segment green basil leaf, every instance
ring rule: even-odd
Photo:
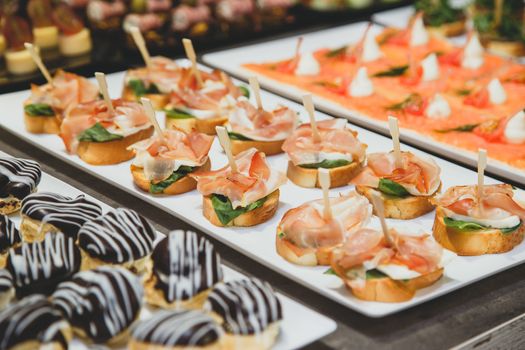
[[[308,164],[304,164],[298,165],[303,168],[314,169],[322,168],[326,169],[330,169],[345,166],[351,163],[350,161],[344,159],[334,160],[326,160],[326,159],[322,161],[323,162]]]
[[[412,104],[416,104],[418,105],[422,103],[422,98],[419,94],[415,93],[411,94],[406,98],[402,101],[398,103],[396,103],[386,107],[387,110],[402,110],[406,108],[408,106]]]
[[[160,94],[160,91],[156,85],[156,84],[152,83],[147,86],[146,86],[142,80],[134,79],[136,80],[131,80],[128,82],[128,86],[133,92],[135,96],[140,96],[138,97],[148,94]]]
[[[348,47],[347,45],[331,50],[328,52],[327,52],[325,56],[330,58],[339,56],[343,55],[346,51]]]
[[[501,229],[499,230],[504,234],[506,234],[514,232],[516,230],[521,226],[522,222],[520,220],[520,223],[514,227]]]
[[[471,95],[469,94],[473,91],[470,89],[459,89],[455,91],[458,96],[466,96]]]
[[[180,166],[177,170],[173,172],[171,176],[164,180],[156,183],[152,182],[150,183],[150,187],[149,189],[150,193],[156,194],[160,194],[164,192],[164,190],[170,186],[174,183],[193,171],[194,171],[195,167],[185,166]]]
[[[167,117],[173,119],[186,119],[195,118],[194,116],[185,111],[181,109],[175,108],[171,108],[173,109],[165,110],[166,116]]]
[[[366,273],[366,279],[368,280],[372,279],[376,279],[388,277],[389,276],[376,269],[371,269],[373,270],[367,270]]]
[[[214,210],[221,223],[224,225],[226,225],[234,219],[239,216],[245,213],[261,207],[264,203],[266,201],[267,197],[262,198],[252,203],[246,207],[241,207],[234,209],[230,200],[225,196],[220,195],[216,194],[212,194],[211,199]]]
[[[338,276],[336,272],[331,268],[327,269],[324,273],[323,271],[323,274],[328,275],[333,275]]]
[[[55,116],[55,113],[51,106],[47,104],[41,103],[35,103],[33,104],[29,104],[23,107],[26,114],[30,116]]]
[[[472,132],[476,127],[480,125],[479,123],[475,124],[467,124],[452,128],[444,129],[440,129],[434,130],[435,132],[440,133],[459,132]]]
[[[382,192],[388,195],[399,197],[405,197],[410,195],[409,193],[403,186],[396,182],[388,179],[380,179],[378,189]]]
[[[409,66],[408,65],[404,65],[402,66],[398,66],[392,67],[388,70],[379,72],[374,74],[373,77],[394,77],[403,75],[405,73]]]
[[[247,137],[241,134],[233,132],[228,132],[229,137],[231,140],[248,141],[253,141],[253,139]]]
[[[278,237],[282,239],[283,238],[286,236],[284,232],[283,233],[282,231],[278,233]]]
[[[473,231],[491,229],[491,227],[472,222],[469,222],[460,220],[456,220],[449,217],[445,217],[444,222],[447,227],[450,227],[460,231]],[[515,226],[515,227],[499,229],[503,234],[507,234],[515,231],[521,226],[522,222]]]
[[[247,98],[250,98],[250,91],[247,86],[243,85],[239,86],[239,88],[241,92],[242,95]]]
[[[123,139],[122,135],[113,134],[108,131],[99,123],[97,123],[90,128],[83,131],[78,137],[78,141],[95,142],[106,142],[111,141]]]

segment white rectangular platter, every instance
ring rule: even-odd
[[[300,348],[333,332],[336,328],[336,323],[332,320],[314,311],[283,295],[279,294],[278,295],[283,307],[283,320],[281,324],[281,332],[275,345],[274,349],[284,350]],[[43,172],[42,179],[37,189],[41,192],[51,192],[60,194],[71,197],[75,197],[82,194],[101,205],[104,212],[108,211],[111,207],[100,201],[86,194],[64,182]],[[246,276],[228,267],[223,265],[225,282],[226,281],[248,278]],[[78,339],[73,339],[70,349],[81,350],[90,348]],[[20,216],[13,213],[10,217],[18,227],[20,222]],[[151,315],[151,311],[144,307],[141,318],[146,318]],[[0,156],[10,156],[5,153],[0,150]],[[159,232],[159,239],[161,235]]]
[[[203,60],[210,65],[242,78],[246,79],[256,73],[241,67],[247,63],[260,63],[285,59],[291,57],[297,41],[298,35],[267,42],[204,55]],[[322,48],[337,48],[349,43],[357,43],[369,22],[360,22],[352,24],[301,35],[304,39],[302,49],[305,52],[311,51]],[[465,150],[439,142],[409,129],[403,129],[401,140],[417,146],[473,166],[478,162],[476,153]],[[336,103],[318,96],[315,101],[319,109],[336,116],[343,117],[358,125],[386,134],[388,133],[388,126],[386,122],[375,120],[355,111],[351,111]],[[259,75],[260,84],[269,90],[297,101],[301,101],[302,95],[308,92],[296,87]],[[525,185],[525,171],[510,166],[502,162],[494,160],[488,166],[487,171]],[[374,34],[381,32],[381,26],[374,25],[371,29]]]
[[[2,127],[42,149],[134,195],[187,222],[246,255],[275,270],[287,277],[347,307],[371,317],[382,317],[422,303],[519,264],[525,262],[525,243],[506,254],[456,258],[446,269],[444,278],[434,285],[418,292],[415,298],[407,302],[391,304],[359,301],[348,292],[337,277],[324,274],[326,267],[303,267],[294,265],[281,258],[275,251],[275,231],[278,223],[286,211],[309,200],[321,198],[321,190],[300,188],[289,182],[281,188],[280,205],[276,215],[267,222],[251,228],[220,228],[212,225],[202,216],[202,196],[196,191],[176,196],[153,196],[138,189],[133,183],[129,168],[131,161],[111,166],[92,166],[85,163],[77,157],[66,153],[61,139],[55,135],[36,135],[26,132],[23,121],[22,102],[28,95],[28,90],[0,96],[0,104],[4,111],[2,122]],[[435,158],[442,170],[443,188],[477,182],[476,173],[453,163]],[[359,138],[368,145],[368,152],[383,152],[392,149],[391,140],[358,127],[353,128],[359,132]],[[389,220],[392,225],[402,225],[412,231],[430,232],[435,214],[431,213],[414,220],[406,221]],[[301,113],[302,120],[307,120],[306,114],[298,104],[263,91],[262,96],[263,102],[268,108],[280,104],[287,106]],[[227,164],[226,156],[220,150],[219,143],[216,139],[210,154],[213,170]],[[124,73],[108,74],[108,85],[112,96],[119,96]],[[286,155],[268,156],[270,165],[285,172],[287,163]],[[353,190],[353,185],[331,190],[332,195]],[[420,154],[425,153],[403,145],[404,149]],[[158,113],[161,126],[164,121],[163,113]],[[318,113],[317,118],[329,118],[326,114]],[[487,183],[496,183],[492,178],[486,178]]]

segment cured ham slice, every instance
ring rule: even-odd
[[[334,259],[337,265],[344,270],[347,277],[354,280],[349,282],[353,288],[363,288],[366,277],[366,271],[393,265],[405,268],[414,272],[419,276],[431,273],[442,267],[444,249],[428,235],[416,236],[399,233],[392,228],[389,233],[396,245],[397,250],[389,246],[381,232],[370,228],[363,228],[353,233],[334,254]]]
[[[278,187],[286,182],[286,178],[285,174],[270,168],[263,153],[252,148],[239,154],[234,158],[239,172],[233,173],[229,165],[218,170],[193,173],[189,175],[198,181],[197,190],[204,196],[208,196],[214,194],[222,195],[230,199],[233,208],[244,207],[266,196],[275,191]]]
[[[402,168],[397,168],[394,153],[389,153],[373,153],[368,155],[367,160],[367,165],[359,175],[351,181],[354,185],[378,188],[381,179],[387,179],[395,182],[403,186],[411,195],[418,196],[429,196],[435,193],[438,189],[441,183],[440,176],[440,169],[433,159],[419,157],[409,152],[401,152]]]
[[[235,104],[229,115],[229,130],[242,135],[256,141],[276,141],[286,139],[293,131],[297,125],[298,119],[296,112],[284,106],[280,106],[271,111],[267,111],[254,107],[245,97],[240,97]]]
[[[281,221],[280,226],[287,240],[291,241],[297,246],[303,248],[307,248],[330,247],[342,243],[347,236],[358,228],[367,224],[372,214],[372,207],[366,198],[354,192],[350,192],[349,194],[329,199],[332,211],[332,219],[327,221],[323,215],[323,200],[317,200],[308,202],[296,208],[289,210],[283,217]]]
[[[470,217],[474,217],[482,219],[493,219],[497,220],[514,215],[518,216],[521,220],[525,220],[525,209],[517,202],[513,199],[514,193],[512,186],[507,184],[500,184],[496,185],[487,185],[483,186],[483,210],[478,210],[479,206],[477,198],[477,186],[473,185],[469,186],[458,186],[450,188],[436,199],[436,204],[449,210],[457,214]]]
[[[139,80],[145,83],[146,87],[153,84],[158,88],[160,92],[165,94],[169,93],[177,86],[183,75],[184,68],[179,67],[176,62],[168,58],[160,56],[151,57],[151,66],[137,69],[129,70],[126,75],[125,81],[127,83],[132,80]]]
[[[321,139],[320,143],[314,141],[310,124],[304,124],[297,128],[294,132],[284,143],[282,148],[287,154],[290,159],[295,165],[320,163],[324,160],[337,160],[341,159],[350,161],[361,162],[364,160],[367,146],[357,139],[357,133],[351,130],[346,128],[347,122],[342,119],[332,119],[318,122],[317,125]]]
[[[176,171],[182,166],[198,167],[203,165],[208,160],[208,153],[212,145],[214,138],[208,135],[196,132],[187,133],[177,130],[163,130],[164,139],[162,140],[156,135],[146,140],[141,141],[129,147],[136,151],[136,157],[133,164],[143,168],[145,176],[148,180],[159,181],[166,179],[175,171]]]
[[[120,99],[116,99],[112,101],[115,110],[115,114],[110,113],[105,102],[100,100],[76,105],[76,106],[68,110],[62,123],[60,135],[69,153],[74,153],[78,144],[78,137],[82,132],[99,123],[111,133],[120,135],[125,137],[135,133],[140,130],[151,126],[143,108],[140,104],[133,102],[127,102]]]
[[[60,70],[59,69],[53,79],[53,85],[47,84],[41,86],[31,85],[31,96],[28,103],[43,103],[48,104],[58,111],[61,112],[72,106],[81,103],[89,102],[98,99],[99,90],[97,86],[93,84],[83,77]]]

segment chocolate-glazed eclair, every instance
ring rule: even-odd
[[[145,289],[146,301],[151,305],[167,308],[201,308],[207,297],[209,292],[214,285],[222,281],[223,275],[220,258],[211,242],[204,238],[199,238],[195,232],[178,230],[171,232],[156,245],[152,254],[145,280]]]
[[[58,309],[62,311],[73,328],[75,334],[86,340],[100,344],[119,345],[126,341],[129,335],[128,329],[138,316],[142,305],[143,290],[139,278],[126,269],[119,267],[102,266],[93,270],[79,272],[69,281],[60,284],[51,299]]]
[[[41,170],[39,164],[30,160],[5,157],[0,157],[0,214],[10,214],[20,209],[22,200],[36,190],[41,178]]]
[[[19,232],[14,223],[8,217],[4,215],[0,215],[0,268],[5,267],[7,256],[9,249],[20,245],[21,241],[21,237]]]
[[[47,295],[52,294],[58,284],[72,277],[80,269],[80,252],[72,238],[68,237],[61,233],[51,235],[47,235],[42,242],[24,243],[18,247],[10,249],[6,265],[6,269],[10,272],[13,277],[16,293],[18,298],[35,293]]]
[[[0,310],[4,309],[13,298],[15,294],[15,291],[12,277],[9,271],[5,269],[0,269]]]
[[[282,318],[282,306],[270,285],[266,282],[254,278],[247,280],[241,280],[216,285],[209,295],[205,309],[222,320],[222,326],[225,331],[224,340],[224,348],[255,349],[268,349],[272,347],[279,333],[279,325]]]
[[[150,349],[161,350],[201,349],[205,350],[224,349],[221,338],[223,333],[220,327],[211,316],[197,310],[180,310],[174,311],[164,310],[155,313],[151,318],[141,322],[133,329],[130,342],[127,347],[131,350],[146,350]]]
[[[85,222],[96,218],[102,214],[102,209],[98,204],[82,195],[73,198],[52,193],[35,193],[25,198],[22,203],[22,220],[20,228],[24,241],[30,242],[43,240],[44,236],[49,233],[62,232],[67,236],[76,240],[79,229]]]
[[[94,220],[85,223],[79,231],[78,242],[82,255],[82,263],[81,270],[86,270],[94,268],[101,265],[117,265],[125,267],[134,272],[142,273],[145,269],[146,262],[152,251],[156,233],[152,225],[144,218],[136,212],[130,209],[122,208],[118,208],[103,215]]]
[[[71,328],[57,309],[42,295],[33,295],[19,301],[0,312],[0,349],[51,349],[55,350],[62,349],[68,349],[68,345],[72,337],[72,333]]]

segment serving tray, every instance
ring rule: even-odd
[[[36,135],[26,132],[22,116],[22,101],[29,95],[28,90],[0,96],[0,103],[7,118],[2,119],[2,127],[21,138],[79,168],[134,195],[138,198],[148,202],[173,215],[289,278],[351,309],[371,317],[380,317],[395,313],[433,299],[514,266],[525,262],[525,243],[506,254],[474,257],[457,257],[446,267],[444,277],[438,283],[417,293],[415,298],[406,302],[393,304],[362,301],[352,296],[336,276],[324,274],[328,267],[300,267],[287,262],[276,253],[275,247],[276,226],[286,211],[307,201],[323,197],[319,189],[307,189],[299,187],[290,182],[281,187],[280,205],[276,214],[272,219],[255,227],[243,228],[222,228],[211,225],[202,215],[202,196],[196,191],[176,196],[153,196],[138,189],[133,183],[129,167],[132,161],[110,166],[92,166],[85,163],[76,156],[67,154],[60,138],[55,135]],[[442,170],[443,188],[477,182],[476,173],[461,166],[441,159],[434,158]],[[352,127],[359,132],[359,138],[368,145],[368,152],[382,152],[390,150],[392,146],[390,139],[358,127]],[[417,219],[408,221],[388,220],[391,225],[412,231],[430,233],[435,213],[430,213]],[[263,91],[262,96],[263,104],[268,107],[280,104],[287,106],[300,113],[302,120],[306,121],[307,117],[301,106],[296,103]],[[227,164],[226,156],[222,152],[217,138],[210,152],[213,170]],[[120,94],[124,73],[108,74],[108,83],[111,95],[116,97]],[[284,154],[268,157],[271,166],[286,172],[287,159]],[[333,196],[353,189],[353,185],[330,190]],[[422,151],[403,145],[403,150],[410,150],[417,154],[426,155]],[[164,113],[158,113],[159,123],[164,124]],[[317,119],[323,119],[330,117],[318,112]],[[486,183],[496,183],[496,180],[486,177]],[[372,225],[378,224],[374,218]]]
[[[246,79],[256,73],[242,67],[243,64],[252,63],[262,63],[290,58],[296,45],[298,35],[254,45],[248,46],[203,55],[203,61],[210,65],[223,70],[233,75]],[[361,36],[369,22],[361,22],[302,35],[303,39],[302,52],[313,51],[322,48],[337,48],[349,43],[355,43]],[[429,137],[408,129],[403,129],[401,140],[416,146],[472,166],[477,165],[477,153],[433,140]],[[318,96],[315,101],[319,109],[336,116],[346,118],[352,122],[364,127],[388,135],[388,126],[387,122],[377,120],[355,111],[350,110],[332,101]],[[258,75],[261,85],[269,90],[297,101],[301,101],[302,95],[309,92],[294,86],[277,81],[262,75]],[[515,181],[521,184],[525,184],[525,171],[511,166],[500,161],[494,160],[488,166],[487,171],[501,177]],[[379,34],[383,27],[374,24],[371,29],[372,34]],[[461,44],[461,37],[459,40],[456,44]]]
[[[336,323],[332,320],[281,294],[277,293],[283,308],[283,319],[281,325],[281,332],[274,347],[275,350],[295,349],[302,347],[331,333],[337,328]],[[104,212],[108,211],[111,207],[68,184],[44,172],[43,171],[41,181],[38,187],[38,192],[51,192],[73,197],[83,194],[88,198],[98,203],[102,208]],[[233,269],[223,265],[224,275],[225,281],[244,279],[248,277]],[[70,346],[71,349],[79,350],[93,348],[84,344],[81,340],[74,338]],[[144,307],[139,318],[143,319],[147,318],[153,313],[149,308]],[[10,216],[18,228],[20,223],[20,215],[14,214]],[[10,156],[1,151],[0,150],[0,156]],[[158,232],[158,240],[163,235]]]

